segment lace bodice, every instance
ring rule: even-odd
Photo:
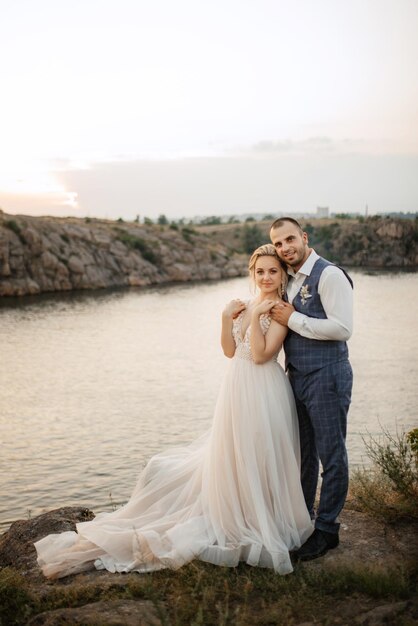
[[[244,337],[242,337],[242,324],[245,312],[244,309],[233,321],[233,325],[232,332],[236,347],[235,356],[242,359],[253,361],[250,344],[251,324],[247,327]],[[262,314],[260,317],[260,324],[263,334],[266,335],[271,323],[271,317],[267,314]],[[278,351],[272,358],[271,360],[275,361],[277,359]]]

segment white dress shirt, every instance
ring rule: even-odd
[[[353,290],[348,280],[342,271],[338,267],[331,265],[325,268],[321,274],[318,286],[318,291],[327,319],[319,319],[310,317],[297,311],[293,312],[289,319],[288,326],[291,330],[305,337],[320,340],[334,340],[345,341],[350,338],[353,328]],[[309,276],[316,261],[320,257],[313,249],[309,256],[297,273],[288,267],[289,280],[287,291],[288,299],[291,303],[302,286],[307,276]]]

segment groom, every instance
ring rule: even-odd
[[[345,444],[347,417],[352,387],[352,374],[346,342],[352,333],[352,315],[353,303],[351,279],[339,268],[322,258],[308,245],[308,235],[293,218],[286,217],[275,220],[271,227],[270,236],[279,257],[287,267],[289,278],[287,293],[287,302],[275,306],[272,312],[273,319],[290,329],[285,341],[286,367],[295,396],[299,422],[301,453],[301,481],[306,503],[311,516],[315,521],[315,530],[308,540],[294,555],[297,560],[310,560],[321,556],[339,544],[339,529],[338,516],[344,505],[348,487],[348,464]],[[318,509],[315,518],[314,507],[318,479],[319,459],[322,465],[322,484]]]

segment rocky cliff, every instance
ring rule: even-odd
[[[207,280],[246,275],[248,255],[259,245],[268,241],[270,222],[218,225],[211,227],[164,226],[92,219],[17,216],[7,215],[0,210],[0,296],[16,296],[46,292],[130,286],[141,286],[178,281]],[[358,266],[379,268],[418,268],[418,230],[416,221],[377,217],[364,220],[338,219],[302,221],[303,228],[308,232],[310,244],[323,256],[345,266]]]
[[[175,228],[103,220],[18,216],[7,215],[0,211],[0,296],[17,296],[45,292],[130,286],[141,286],[178,281],[207,280],[246,275],[246,256],[233,253],[225,246],[189,227]]]
[[[319,254],[331,261],[346,266],[382,269],[389,268],[418,268],[418,221],[411,219],[404,219],[373,216],[366,219],[305,219],[300,221],[302,228],[309,234],[309,242]],[[257,246],[269,240],[269,232],[271,221],[251,222],[243,224],[229,224],[222,226],[208,226],[201,229],[214,240],[238,251],[249,253]]]
[[[332,261],[343,265],[378,268],[418,268],[418,224],[416,220],[399,219],[380,217],[372,217],[367,219],[355,220],[343,220],[305,221],[304,229],[309,233],[311,243],[319,253]]]

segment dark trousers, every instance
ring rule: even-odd
[[[338,532],[339,526],[337,518],[344,505],[348,487],[348,460],[345,442],[347,426],[347,415],[351,397],[353,375],[350,364],[347,359],[327,366],[309,374],[303,374],[289,367],[289,377],[295,396],[299,422],[301,453],[301,480],[307,508],[314,519],[314,505],[317,487],[320,460],[322,467],[322,484],[319,505],[315,521],[315,527],[328,532]]]

